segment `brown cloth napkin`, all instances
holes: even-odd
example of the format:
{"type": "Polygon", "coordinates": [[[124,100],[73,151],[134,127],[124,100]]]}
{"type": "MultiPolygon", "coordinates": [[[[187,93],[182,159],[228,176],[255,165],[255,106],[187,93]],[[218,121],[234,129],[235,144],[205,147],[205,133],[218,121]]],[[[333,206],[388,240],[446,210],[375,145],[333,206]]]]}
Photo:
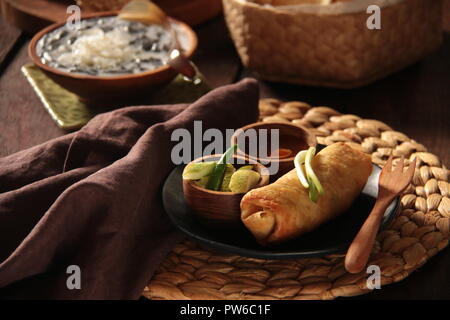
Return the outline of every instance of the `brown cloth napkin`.
{"type": "Polygon", "coordinates": [[[0,159],[0,298],[39,299],[137,299],[163,258],[183,236],[173,226],[162,208],[161,187],[168,174],[175,166],[171,160],[171,148],[179,142],[171,141],[172,130],[183,127],[193,132],[193,120],[203,120],[202,128],[234,129],[258,120],[258,87],[255,80],[246,79],[238,83],[216,89],[190,105],[174,105],[129,107],[98,115],[79,131],[0,159]],[[81,273],[81,289],[68,289],[66,282],[74,274],[71,265],[79,266],[81,273]]]}

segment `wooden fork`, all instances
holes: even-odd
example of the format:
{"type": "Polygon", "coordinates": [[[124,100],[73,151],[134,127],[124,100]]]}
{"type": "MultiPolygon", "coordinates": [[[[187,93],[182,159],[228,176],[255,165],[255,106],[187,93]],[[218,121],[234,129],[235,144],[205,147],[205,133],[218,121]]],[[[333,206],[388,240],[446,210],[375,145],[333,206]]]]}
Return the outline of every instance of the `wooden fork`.
{"type": "Polygon", "coordinates": [[[353,273],[360,273],[366,265],[374,244],[381,220],[387,208],[398,195],[410,184],[414,174],[416,163],[416,157],[410,164],[407,170],[403,172],[405,158],[401,157],[394,170],[392,164],[393,157],[391,155],[382,170],[379,179],[379,186],[378,197],[372,210],[365,222],[351,244],[347,252],[345,259],[345,267],[348,272],[353,273]]]}

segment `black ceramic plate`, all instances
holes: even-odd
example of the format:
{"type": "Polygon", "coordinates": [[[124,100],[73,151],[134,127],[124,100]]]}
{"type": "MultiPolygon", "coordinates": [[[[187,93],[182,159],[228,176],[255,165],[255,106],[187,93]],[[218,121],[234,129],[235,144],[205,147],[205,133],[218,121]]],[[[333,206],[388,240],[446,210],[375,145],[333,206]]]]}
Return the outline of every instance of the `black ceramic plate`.
{"type": "MultiPolygon", "coordinates": [[[[312,232],[280,245],[268,248],[259,245],[248,230],[242,225],[242,229],[231,232],[227,231],[221,232],[209,229],[198,222],[185,202],[183,194],[182,179],[183,165],[175,168],[168,177],[163,187],[163,205],[169,217],[176,226],[193,240],[211,248],[221,251],[249,257],[271,259],[303,258],[345,252],[373,207],[378,193],[378,180],[381,169],[376,165],[361,194],[357,197],[349,210],[333,220],[321,226],[312,232]]],[[[381,224],[380,230],[385,229],[393,219],[399,206],[399,201],[397,197],[386,211],[381,224]]]]}

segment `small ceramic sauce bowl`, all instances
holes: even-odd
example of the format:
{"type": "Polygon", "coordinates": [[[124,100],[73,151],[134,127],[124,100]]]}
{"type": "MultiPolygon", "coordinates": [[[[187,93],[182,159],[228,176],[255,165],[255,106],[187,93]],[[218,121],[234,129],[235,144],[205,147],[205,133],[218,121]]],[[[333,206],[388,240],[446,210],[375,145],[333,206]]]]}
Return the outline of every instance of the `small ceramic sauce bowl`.
{"type": "MultiPolygon", "coordinates": [[[[194,181],[183,179],[183,189],[185,200],[199,221],[201,223],[208,227],[216,229],[237,229],[243,225],[240,218],[240,202],[245,193],[239,193],[215,191],[203,188],[195,184],[194,181]]],[[[241,166],[252,164],[254,168],[261,176],[260,180],[255,189],[269,184],[269,172],[267,168],[253,160],[236,155],[233,155],[233,164],[237,170],[241,166]],[[240,162],[236,162],[239,158],[240,162]]],[[[216,161],[220,159],[221,155],[211,155],[195,159],[192,163],[211,161],[216,161]]]]}
{"type": "Polygon", "coordinates": [[[243,127],[236,131],[231,138],[231,144],[238,144],[237,154],[258,162],[264,164],[270,171],[271,182],[277,179],[294,168],[294,158],[299,151],[307,149],[311,146],[317,146],[316,136],[305,128],[297,125],[281,122],[273,122],[269,123],[263,122],[258,122],[243,127]],[[250,154],[249,140],[247,137],[243,137],[246,131],[254,128],[257,140],[256,145],[258,149],[263,145],[267,147],[267,151],[271,151],[271,130],[277,129],[279,134],[278,148],[281,156],[275,155],[272,156],[266,152],[262,153],[267,157],[262,157],[259,149],[250,154]],[[263,129],[267,130],[267,141],[260,144],[259,137],[260,139],[259,131],[263,129]],[[277,171],[273,171],[275,167],[279,167],[277,171]],[[282,154],[286,155],[283,158],[282,154]]]}

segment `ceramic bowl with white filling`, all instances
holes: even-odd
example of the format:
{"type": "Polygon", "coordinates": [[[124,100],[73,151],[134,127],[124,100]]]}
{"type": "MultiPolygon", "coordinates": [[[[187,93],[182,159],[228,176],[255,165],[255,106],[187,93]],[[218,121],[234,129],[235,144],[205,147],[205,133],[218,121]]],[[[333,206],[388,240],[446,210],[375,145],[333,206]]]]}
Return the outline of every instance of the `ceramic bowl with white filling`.
{"type": "Polygon", "coordinates": [[[141,23],[122,20],[117,17],[117,12],[103,12],[84,16],[78,28],[71,28],[64,22],[54,24],[44,29],[34,36],[29,45],[29,55],[33,62],[54,81],[66,89],[78,95],[82,100],[99,104],[106,104],[136,101],[168,83],[176,76],[177,72],[167,64],[170,51],[175,47],[175,43],[180,46],[186,58],[191,58],[197,46],[197,38],[194,31],[184,23],[170,18],[172,32],[158,25],[145,25],[141,23]],[[173,40],[175,33],[178,40],[173,40]]]}

